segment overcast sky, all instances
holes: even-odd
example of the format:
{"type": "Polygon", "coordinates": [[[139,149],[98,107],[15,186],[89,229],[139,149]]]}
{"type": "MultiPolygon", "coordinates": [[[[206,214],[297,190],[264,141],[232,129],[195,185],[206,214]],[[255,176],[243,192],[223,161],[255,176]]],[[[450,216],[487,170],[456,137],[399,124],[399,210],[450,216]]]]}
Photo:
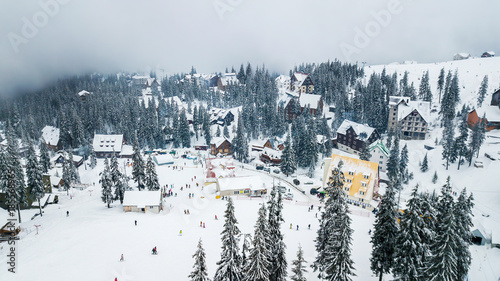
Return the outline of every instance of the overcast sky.
{"type": "Polygon", "coordinates": [[[320,62],[337,59],[344,61],[379,64],[412,60],[420,62],[450,61],[455,52],[466,52],[478,56],[484,51],[500,51],[500,26],[496,20],[500,5],[500,1],[430,0],[347,0],[178,0],[155,1],[123,0],[52,0],[30,1],[0,0],[0,94],[10,94],[21,88],[39,87],[50,81],[66,75],[90,72],[133,71],[146,71],[150,69],[162,69],[168,73],[188,72],[193,65],[200,72],[223,72],[226,66],[238,68],[241,63],[249,62],[254,66],[264,64],[272,71],[287,73],[290,68],[303,62],[320,62]]]}

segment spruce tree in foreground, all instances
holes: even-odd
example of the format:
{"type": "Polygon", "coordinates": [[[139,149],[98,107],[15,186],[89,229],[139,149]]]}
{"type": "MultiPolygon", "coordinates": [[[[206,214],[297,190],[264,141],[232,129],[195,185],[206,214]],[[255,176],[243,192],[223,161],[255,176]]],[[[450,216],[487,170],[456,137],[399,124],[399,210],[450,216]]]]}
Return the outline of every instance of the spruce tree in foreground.
{"type": "Polygon", "coordinates": [[[396,246],[395,242],[398,232],[398,227],[396,217],[396,205],[394,189],[391,183],[387,187],[386,192],[381,201],[379,211],[375,214],[376,218],[374,228],[373,236],[371,237],[372,249],[371,257],[370,259],[372,272],[379,276],[379,280],[382,280],[383,274],[391,273],[390,272],[394,265],[394,254],[396,246]]]}
{"type": "Polygon", "coordinates": [[[95,152],[92,145],[91,147],[90,145],[90,168],[93,169],[96,167],[97,163],[97,161],[95,152]]]}
{"type": "Polygon", "coordinates": [[[239,237],[241,233],[237,225],[237,221],[234,214],[234,205],[231,197],[228,197],[227,207],[224,215],[225,219],[223,230],[221,233],[222,247],[221,259],[217,263],[218,266],[213,281],[238,281],[243,280],[243,276],[241,268],[241,257],[239,254],[239,237]]]}
{"type": "Polygon", "coordinates": [[[72,177],[72,173],[69,164],[69,162],[65,156],[66,153],[64,153],[64,161],[62,164],[62,173],[63,187],[66,192],[67,190],[67,195],[69,195],[69,190],[71,187],[72,177]]]}
{"type": "Polygon", "coordinates": [[[291,276],[291,280],[294,281],[304,281],[308,280],[304,277],[304,273],[308,272],[307,271],[306,268],[305,263],[307,263],[303,257],[303,251],[300,245],[299,244],[299,248],[297,252],[297,259],[292,261],[292,265],[293,265],[292,271],[293,275],[291,276]]]}
{"type": "Polygon", "coordinates": [[[150,154],[147,161],[146,165],[146,169],[145,174],[146,172],[145,182],[148,189],[149,190],[159,190],[160,188],[159,182],[156,169],[155,163],[153,162],[151,154],[150,154]]]}
{"type": "Polygon", "coordinates": [[[413,190],[410,198],[408,201],[407,206],[400,218],[399,231],[395,243],[395,249],[393,273],[397,280],[406,281],[419,281],[423,279],[425,275],[424,271],[425,269],[424,265],[429,254],[429,250],[428,241],[430,241],[432,232],[425,226],[423,212],[421,208],[421,198],[418,192],[418,184],[413,190]]]}
{"type": "Polygon", "coordinates": [[[488,89],[488,75],[485,75],[482,81],[478,94],[478,99],[477,97],[478,103],[478,107],[481,107],[488,89]]]}
{"type": "Polygon", "coordinates": [[[408,169],[407,170],[409,160],[408,155],[408,149],[406,143],[405,146],[402,148],[400,156],[399,168],[401,175],[402,182],[406,184],[409,180],[409,176],[408,169]]]}
{"type": "Polygon", "coordinates": [[[200,237],[198,244],[197,249],[195,253],[192,257],[195,259],[195,263],[193,266],[194,269],[188,277],[190,278],[190,281],[207,281],[211,280],[206,276],[208,276],[207,272],[206,257],[201,238],[200,237]]]}
{"type": "Polygon", "coordinates": [[[283,222],[282,211],[283,206],[282,203],[282,195],[274,185],[270,194],[270,199],[268,202],[269,209],[268,224],[268,232],[267,243],[269,244],[268,248],[270,249],[269,268],[270,276],[269,280],[274,281],[282,281],[286,280],[287,272],[287,263],[285,251],[286,246],[283,240],[283,236],[281,232],[281,223],[283,222]]]}
{"type": "Polygon", "coordinates": [[[359,155],[359,159],[367,161],[370,161],[370,159],[372,156],[370,152],[369,145],[367,142],[363,142],[365,143],[363,144],[359,155]]]}
{"type": "Polygon", "coordinates": [[[269,270],[270,266],[270,260],[271,252],[268,243],[266,243],[268,236],[268,224],[266,218],[266,208],[263,203],[259,210],[259,214],[255,228],[255,232],[253,240],[253,247],[250,252],[246,266],[244,269],[245,274],[243,280],[248,281],[264,281],[269,280],[270,272],[269,270]]]}
{"type": "Polygon", "coordinates": [[[27,194],[24,176],[24,172],[20,160],[18,143],[13,134],[9,125],[6,131],[7,141],[7,147],[4,153],[4,163],[3,172],[0,189],[7,193],[7,200],[15,205],[17,209],[19,223],[21,223],[21,214],[20,209],[21,205],[27,205],[27,194]]]}
{"type": "Polygon", "coordinates": [[[446,183],[442,188],[438,206],[439,215],[437,218],[436,231],[431,248],[431,256],[426,265],[426,274],[429,281],[442,280],[446,281],[459,280],[459,275],[458,260],[462,257],[456,256],[460,252],[465,243],[459,233],[454,209],[455,205],[451,193],[450,177],[448,177],[446,183]]]}
{"type": "Polygon", "coordinates": [[[455,209],[455,213],[457,225],[457,233],[461,238],[462,242],[461,246],[457,249],[456,253],[457,257],[458,280],[466,280],[471,263],[471,254],[469,249],[469,245],[472,238],[471,228],[473,225],[471,218],[472,217],[473,199],[472,194],[468,196],[465,187],[460,194],[457,201],[455,209]]]}
{"type": "Polygon", "coordinates": [[[347,204],[344,199],[343,187],[345,179],[344,174],[340,171],[341,165],[333,169],[333,170],[327,186],[325,189],[328,195],[323,212],[320,219],[320,226],[318,230],[318,235],[315,241],[316,245],[317,256],[312,266],[315,271],[319,271],[319,278],[327,280],[334,280],[345,281],[352,280],[350,276],[355,276],[354,271],[353,262],[351,258],[351,244],[353,231],[350,226],[351,220],[347,213],[348,209],[347,204]]]}
{"type": "Polygon", "coordinates": [[[119,171],[118,162],[115,154],[113,153],[111,158],[110,169],[110,177],[112,184],[114,188],[114,194],[115,192],[114,200],[119,200],[121,204],[123,204],[124,196],[125,186],[123,182],[123,176],[121,172],[119,171]]]}

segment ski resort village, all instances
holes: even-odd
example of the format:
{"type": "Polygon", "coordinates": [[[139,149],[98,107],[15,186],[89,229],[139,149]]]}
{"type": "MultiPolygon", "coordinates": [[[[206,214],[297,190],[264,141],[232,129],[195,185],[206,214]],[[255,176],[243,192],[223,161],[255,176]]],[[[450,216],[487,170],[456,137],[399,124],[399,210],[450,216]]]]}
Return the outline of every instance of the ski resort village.
{"type": "Polygon", "coordinates": [[[188,74],[160,75],[155,72],[141,73],[89,74],[62,79],[30,94],[4,98],[0,106],[0,270],[0,280],[235,280],[497,280],[500,276],[500,95],[500,57],[466,58],[457,55],[453,61],[429,64],[358,65],[334,61],[296,66],[289,74],[271,73],[265,66],[243,65],[224,72],[198,73],[194,66],[188,74]]]}

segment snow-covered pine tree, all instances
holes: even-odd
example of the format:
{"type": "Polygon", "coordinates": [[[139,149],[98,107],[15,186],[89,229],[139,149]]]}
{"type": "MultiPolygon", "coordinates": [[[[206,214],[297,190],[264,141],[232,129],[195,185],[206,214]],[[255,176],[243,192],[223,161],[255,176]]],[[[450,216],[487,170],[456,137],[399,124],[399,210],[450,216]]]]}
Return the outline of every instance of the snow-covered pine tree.
{"type": "Polygon", "coordinates": [[[203,126],[204,137],[205,139],[206,145],[210,146],[211,140],[211,133],[209,121],[208,116],[207,117],[205,112],[205,118],[203,118],[202,126],[203,126]]]}
{"type": "Polygon", "coordinates": [[[73,177],[72,179],[72,173],[69,162],[66,156],[66,152],[64,152],[64,159],[65,159],[62,164],[62,173],[63,187],[66,192],[67,190],[67,194],[69,197],[69,188],[70,190],[73,177]]]}
{"type": "Polygon", "coordinates": [[[444,67],[443,67],[440,72],[438,79],[438,83],[437,86],[439,93],[439,100],[437,101],[441,102],[441,95],[444,87],[445,77],[445,71],[444,67]]]}
{"type": "Polygon", "coordinates": [[[132,176],[134,180],[138,185],[138,190],[144,189],[145,179],[145,164],[140,151],[138,142],[136,141],[134,144],[133,150],[132,161],[133,166],[132,167],[132,176]]]}
{"type": "Polygon", "coordinates": [[[90,168],[93,169],[95,168],[97,164],[97,160],[95,152],[92,145],[90,147],[90,168]]]}
{"type": "Polygon", "coordinates": [[[290,132],[287,136],[282,154],[280,168],[281,170],[287,177],[295,172],[297,165],[295,157],[295,152],[292,145],[290,137],[290,132]]]}
{"type": "Polygon", "coordinates": [[[401,173],[402,182],[406,184],[409,180],[408,169],[407,170],[409,160],[408,155],[408,149],[406,143],[405,145],[402,149],[400,155],[399,169],[401,173]]]}
{"type": "MultiPolygon", "coordinates": [[[[67,159],[68,163],[68,167],[70,174],[72,184],[73,183],[80,183],[80,178],[78,170],[74,163],[73,156],[73,154],[70,150],[67,155],[68,155],[67,159]]],[[[66,163],[66,158],[65,161],[66,163]]]]}
{"type": "Polygon", "coordinates": [[[388,131],[387,137],[386,144],[385,143],[386,148],[390,150],[391,148],[394,135],[394,132],[392,128],[388,131]]]}
{"type": "Polygon", "coordinates": [[[454,136],[454,130],[453,123],[450,119],[450,121],[445,121],[444,123],[443,138],[443,144],[442,159],[446,160],[446,169],[448,169],[450,161],[452,164],[456,159],[457,156],[455,147],[454,136]]]}
{"type": "Polygon", "coordinates": [[[421,81],[421,83],[419,89],[419,95],[420,99],[421,99],[428,102],[432,101],[432,94],[429,82],[429,71],[426,71],[423,75],[421,81]]]}
{"type": "Polygon", "coordinates": [[[32,201],[37,201],[39,206],[40,215],[42,215],[42,211],[40,201],[41,198],[43,198],[45,192],[42,177],[42,170],[41,166],[37,160],[34,148],[32,144],[29,147],[26,165],[27,187],[27,191],[32,201]]]}
{"type": "Polygon", "coordinates": [[[286,246],[283,241],[283,236],[281,232],[281,224],[283,220],[282,215],[282,207],[283,209],[281,192],[277,191],[276,186],[273,186],[268,203],[269,214],[268,219],[268,234],[266,238],[266,242],[270,251],[269,262],[269,268],[270,276],[269,280],[274,281],[282,281],[286,280],[287,272],[287,264],[285,252],[286,246]]]}
{"type": "Polygon", "coordinates": [[[432,183],[435,184],[436,184],[436,183],[438,179],[437,171],[435,171],[435,172],[432,179],[432,183]]]}
{"type": "Polygon", "coordinates": [[[468,273],[471,263],[471,254],[469,249],[469,245],[472,238],[472,234],[470,230],[473,225],[471,218],[472,216],[472,209],[474,205],[472,193],[468,197],[465,187],[460,194],[456,203],[454,211],[457,224],[457,231],[462,240],[460,247],[455,251],[457,258],[458,280],[467,280],[468,273]]]}
{"type": "Polygon", "coordinates": [[[45,139],[44,141],[43,136],[40,141],[40,158],[39,160],[40,166],[42,170],[42,174],[45,173],[47,173],[50,168],[50,159],[46,144],[45,143],[45,139]]]}
{"type": "Polygon", "coordinates": [[[399,139],[397,136],[394,139],[392,147],[391,145],[390,155],[387,164],[387,175],[392,183],[393,182],[397,179],[399,179],[400,174],[399,167],[400,162],[399,157],[399,139]]]}
{"type": "Polygon", "coordinates": [[[421,281],[424,276],[425,265],[426,259],[429,255],[429,247],[427,243],[431,240],[432,230],[427,229],[424,222],[425,218],[422,208],[421,198],[418,192],[418,184],[413,190],[410,198],[407,203],[407,207],[404,212],[400,215],[399,232],[396,238],[395,245],[398,245],[395,248],[393,273],[397,280],[408,281],[421,281]]]}
{"type": "Polygon", "coordinates": [[[179,116],[179,123],[178,132],[183,147],[188,148],[192,147],[191,146],[191,138],[188,120],[187,119],[185,110],[182,110],[179,116]]]}
{"type": "Polygon", "coordinates": [[[427,153],[426,153],[422,162],[422,164],[420,168],[421,172],[426,172],[428,169],[428,162],[427,153]]]}
{"type": "Polygon", "coordinates": [[[206,260],[206,255],[203,247],[201,238],[200,237],[198,244],[197,249],[195,253],[192,257],[195,259],[195,263],[193,266],[193,270],[188,277],[190,281],[210,281],[209,277],[208,279],[206,260]]]}
{"type": "Polygon", "coordinates": [[[426,266],[426,273],[427,280],[460,280],[459,278],[458,259],[462,257],[457,256],[458,251],[465,243],[459,233],[455,213],[455,204],[451,194],[452,190],[450,181],[450,177],[448,177],[445,185],[442,187],[438,205],[439,216],[437,216],[436,231],[430,250],[431,250],[431,256],[428,260],[426,266]]]}
{"type": "Polygon", "coordinates": [[[217,128],[215,136],[218,137],[222,136],[221,135],[220,126],[217,125],[217,128]]]}
{"type": "Polygon", "coordinates": [[[237,225],[237,221],[234,214],[234,205],[231,197],[228,197],[227,207],[224,215],[225,219],[223,230],[221,234],[222,248],[221,258],[217,263],[218,266],[213,281],[239,281],[243,280],[243,275],[241,265],[241,257],[239,254],[239,237],[241,233],[237,225]]]}
{"type": "Polygon", "coordinates": [[[245,268],[247,261],[249,252],[250,252],[252,242],[251,235],[252,234],[246,233],[248,234],[244,234],[243,238],[242,253],[241,257],[242,259],[242,265],[241,263],[242,268],[245,268]]]}
{"type": "Polygon", "coordinates": [[[361,160],[370,161],[371,156],[372,156],[369,148],[369,144],[366,142],[364,142],[360,151],[359,157],[361,160]]]}
{"type": "Polygon", "coordinates": [[[391,273],[390,272],[394,265],[394,254],[396,246],[395,241],[399,230],[396,218],[396,205],[394,189],[391,184],[387,187],[385,195],[382,198],[379,208],[379,210],[375,215],[375,221],[373,234],[371,238],[372,248],[371,258],[370,259],[372,272],[379,276],[379,280],[382,280],[383,274],[391,273]]]}
{"type": "Polygon", "coordinates": [[[233,146],[233,151],[235,155],[237,160],[241,162],[247,162],[249,154],[248,149],[248,145],[247,140],[245,135],[242,121],[243,121],[240,117],[238,120],[236,135],[232,142],[233,146]]]}
{"type": "Polygon", "coordinates": [[[159,182],[158,178],[155,164],[152,159],[151,154],[150,154],[147,161],[146,165],[145,176],[145,183],[149,191],[150,190],[159,190],[160,188],[159,182]]]}
{"type": "Polygon", "coordinates": [[[299,243],[299,247],[297,253],[297,259],[292,261],[293,268],[291,269],[293,274],[291,277],[291,281],[305,281],[307,280],[303,274],[307,272],[305,264],[308,262],[304,259],[303,255],[303,251],[299,243]]]}
{"type": "Polygon", "coordinates": [[[315,239],[317,256],[312,266],[315,271],[319,271],[318,278],[329,280],[340,280],[342,281],[351,280],[351,276],[355,276],[354,271],[353,262],[350,256],[351,249],[350,247],[352,239],[352,230],[350,226],[350,219],[347,213],[347,204],[344,199],[343,187],[345,179],[344,174],[340,171],[341,165],[333,169],[332,174],[325,190],[328,195],[325,205],[324,211],[319,219],[320,223],[316,240],[315,239]]]}
{"type": "Polygon", "coordinates": [[[458,165],[457,169],[459,170],[460,168],[462,157],[467,158],[470,151],[467,146],[467,143],[469,135],[469,131],[467,121],[467,112],[463,112],[461,118],[459,128],[459,134],[454,143],[455,149],[458,159],[458,165]]]}
{"type": "Polygon", "coordinates": [[[266,217],[266,208],[264,203],[259,210],[259,215],[255,226],[255,230],[253,240],[253,247],[250,252],[246,266],[244,270],[245,275],[243,280],[248,281],[260,281],[269,280],[270,274],[270,259],[272,252],[265,240],[268,240],[268,228],[269,226],[266,217]]]}
{"type": "Polygon", "coordinates": [[[478,107],[481,107],[488,89],[488,75],[485,75],[483,79],[478,93],[478,99],[477,97],[478,104],[477,102],[478,107]]]}
{"type": "Polygon", "coordinates": [[[101,184],[102,194],[101,198],[104,203],[107,204],[107,207],[110,208],[110,205],[113,201],[112,182],[110,174],[110,171],[109,162],[107,158],[105,158],[104,163],[104,169],[102,173],[101,174],[101,178],[100,182],[101,184]]]}
{"type": "Polygon", "coordinates": [[[116,155],[113,153],[111,158],[110,165],[110,177],[114,190],[114,200],[119,200],[122,205],[123,203],[125,189],[124,191],[124,185],[122,181],[123,180],[123,176],[119,169],[116,155]]]}

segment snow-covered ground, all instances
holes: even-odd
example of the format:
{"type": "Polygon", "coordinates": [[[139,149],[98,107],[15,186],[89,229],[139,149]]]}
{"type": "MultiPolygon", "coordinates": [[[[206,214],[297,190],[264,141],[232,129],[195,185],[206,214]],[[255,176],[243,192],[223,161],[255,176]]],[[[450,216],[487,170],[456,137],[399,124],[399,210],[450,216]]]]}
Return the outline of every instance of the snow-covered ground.
{"type": "MultiPolygon", "coordinates": [[[[0,280],[113,280],[117,276],[119,281],[128,280],[187,280],[194,261],[191,256],[195,252],[198,239],[202,238],[206,252],[209,276],[213,278],[220,255],[220,238],[226,201],[215,199],[212,188],[202,189],[203,169],[188,160],[180,159],[175,163],[184,169],[174,170],[166,165],[157,167],[161,185],[174,184],[173,192],[178,196],[166,198],[164,203],[165,209],[159,214],[125,213],[119,202],[115,202],[109,210],[100,199],[99,174],[102,169],[102,160],[94,170],[79,167],[82,182],[91,184],[86,190],[72,190],[69,197],[65,192],[59,193],[60,203],[45,208],[44,216],[29,220],[38,210],[22,210],[21,240],[17,241],[16,275],[7,272],[7,243],[0,243],[0,280]],[[151,249],[156,246],[160,255],[152,256],[151,249]],[[192,188],[181,191],[180,187],[190,183],[192,188]],[[194,198],[189,199],[188,193],[195,193],[194,198]],[[124,262],[119,261],[121,253],[125,258],[124,262]],[[190,215],[183,214],[186,209],[190,209],[190,215]],[[204,222],[206,227],[200,228],[200,222],[204,222]],[[40,225],[37,235],[35,225],[40,225]]],[[[498,156],[500,132],[490,132],[480,152],[479,161],[483,162],[485,168],[463,165],[458,171],[455,163],[446,170],[441,159],[441,145],[430,151],[424,149],[424,144],[433,146],[436,138],[441,139],[441,131],[436,120],[437,115],[432,115],[431,135],[426,141],[401,141],[400,148],[407,144],[409,149],[409,169],[416,177],[404,189],[401,195],[402,208],[413,187],[418,183],[422,191],[439,190],[449,175],[457,193],[464,187],[475,195],[474,222],[483,226],[490,237],[494,233],[500,233],[500,215],[497,210],[500,206],[500,160],[492,161],[484,156],[485,151],[498,156]],[[419,165],[427,152],[430,169],[425,173],[420,172],[419,165]],[[431,181],[435,170],[440,178],[435,185],[431,181]]],[[[458,70],[461,87],[461,103],[475,105],[477,92],[484,75],[489,75],[489,90],[484,104],[489,104],[492,91],[500,86],[500,58],[488,58],[430,64],[385,65],[388,75],[397,70],[400,79],[406,69],[410,72],[409,81],[414,82],[417,89],[423,72],[429,70],[434,97],[437,98],[436,84],[440,69],[458,70]]],[[[308,193],[311,186],[319,185],[322,172],[318,163],[312,185],[305,185],[305,171],[299,171],[300,189],[305,190],[305,195],[290,187],[295,199],[284,202],[284,215],[285,221],[282,225],[290,271],[290,265],[300,244],[304,251],[304,257],[310,265],[315,257],[314,241],[318,224],[316,217],[319,201],[308,193]],[[308,212],[309,205],[314,205],[313,212],[308,212]]],[[[373,226],[374,216],[366,211],[350,205],[353,222],[353,256],[356,276],[354,280],[376,280],[370,269],[369,259],[371,251],[368,232],[373,226]]],[[[487,246],[471,246],[472,262],[469,280],[498,280],[500,271],[500,249],[487,246]]],[[[235,197],[236,216],[242,233],[252,233],[259,205],[266,200],[235,197]]],[[[236,163],[238,175],[261,175],[264,181],[279,183],[277,178],[284,175],[269,174],[257,171],[250,165],[240,166],[236,163]]],[[[384,66],[365,66],[367,78],[374,71],[380,73],[384,66]]],[[[6,221],[7,211],[0,209],[0,222],[6,221]]],[[[309,270],[307,280],[318,280],[315,273],[309,270]]],[[[131,175],[129,166],[126,172],[131,175]]]]}

